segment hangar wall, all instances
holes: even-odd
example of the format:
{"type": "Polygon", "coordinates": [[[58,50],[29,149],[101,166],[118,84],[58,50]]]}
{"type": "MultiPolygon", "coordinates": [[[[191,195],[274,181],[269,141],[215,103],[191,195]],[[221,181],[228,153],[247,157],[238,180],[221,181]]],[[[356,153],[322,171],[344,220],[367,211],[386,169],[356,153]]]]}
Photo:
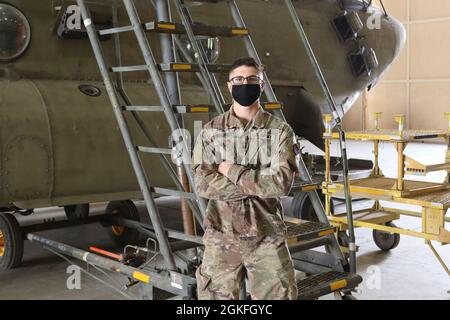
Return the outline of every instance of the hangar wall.
{"type": "MultiPolygon", "coordinates": [[[[414,129],[447,129],[447,122],[444,117],[444,113],[450,110],[450,0],[384,0],[385,7],[390,15],[394,16],[404,24],[407,34],[407,42],[402,54],[375,88],[361,97],[345,118],[344,123],[346,130],[359,130],[373,128],[373,113],[377,111],[383,112],[381,126],[387,128],[396,128],[393,114],[405,114],[407,118],[407,127],[414,129]]],[[[379,0],[374,0],[374,5],[379,5],[379,0]]]]}

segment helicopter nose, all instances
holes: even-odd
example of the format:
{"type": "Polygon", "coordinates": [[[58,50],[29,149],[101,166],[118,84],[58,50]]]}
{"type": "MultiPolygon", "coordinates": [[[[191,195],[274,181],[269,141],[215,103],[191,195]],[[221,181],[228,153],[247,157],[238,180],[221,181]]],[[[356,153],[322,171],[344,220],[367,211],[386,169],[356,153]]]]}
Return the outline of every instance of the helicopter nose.
{"type": "MultiPolygon", "coordinates": [[[[364,35],[365,41],[375,54],[378,65],[375,69],[371,78],[378,79],[399,56],[406,43],[406,31],[403,24],[398,20],[395,17],[387,15],[380,9],[373,7],[372,10],[362,15],[362,20],[365,24],[364,29],[364,35]]],[[[373,82],[371,86],[376,85],[373,82]]]]}

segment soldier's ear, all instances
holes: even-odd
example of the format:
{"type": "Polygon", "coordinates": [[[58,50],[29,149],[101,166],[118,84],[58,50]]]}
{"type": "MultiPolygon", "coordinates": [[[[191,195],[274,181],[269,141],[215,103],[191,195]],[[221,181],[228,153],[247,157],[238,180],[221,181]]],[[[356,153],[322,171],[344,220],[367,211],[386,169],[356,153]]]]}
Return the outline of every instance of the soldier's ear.
{"type": "Polygon", "coordinates": [[[227,85],[230,92],[231,94],[232,88],[232,83],[229,81],[227,81],[227,85]]]}

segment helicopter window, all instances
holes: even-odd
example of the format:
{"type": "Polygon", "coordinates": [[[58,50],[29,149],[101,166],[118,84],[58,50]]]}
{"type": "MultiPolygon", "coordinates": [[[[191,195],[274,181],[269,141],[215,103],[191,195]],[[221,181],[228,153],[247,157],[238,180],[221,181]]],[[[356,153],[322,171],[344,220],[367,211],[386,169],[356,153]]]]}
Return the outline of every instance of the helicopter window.
{"type": "Polygon", "coordinates": [[[338,17],[333,20],[333,25],[337,33],[340,40],[344,42],[350,39],[355,39],[360,31],[363,29],[364,25],[359,16],[357,12],[353,11],[346,11],[338,17]]]}
{"type": "Polygon", "coordinates": [[[28,21],[23,13],[11,5],[5,4],[0,4],[0,62],[7,62],[16,59],[24,53],[29,45],[31,38],[31,29],[28,21]]]}
{"type": "MultiPolygon", "coordinates": [[[[202,46],[208,59],[208,63],[214,63],[218,60],[220,53],[221,49],[220,42],[219,38],[215,37],[200,36],[196,36],[197,42],[200,46],[202,46]]],[[[182,49],[182,55],[184,57],[183,52],[189,55],[190,59],[196,60],[195,55],[194,49],[192,45],[187,36],[182,36],[180,40],[181,40],[182,49]]]]}
{"type": "Polygon", "coordinates": [[[360,76],[363,74],[370,76],[374,70],[378,67],[379,63],[375,51],[371,48],[361,47],[358,51],[353,53],[349,54],[348,58],[353,72],[355,76],[360,76]]]}

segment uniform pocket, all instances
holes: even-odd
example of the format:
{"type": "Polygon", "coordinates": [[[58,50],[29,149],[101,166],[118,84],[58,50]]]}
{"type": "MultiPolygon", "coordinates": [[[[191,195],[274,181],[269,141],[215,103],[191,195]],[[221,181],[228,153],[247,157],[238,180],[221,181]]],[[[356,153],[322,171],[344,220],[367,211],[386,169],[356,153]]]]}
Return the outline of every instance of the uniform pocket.
{"type": "Polygon", "coordinates": [[[214,294],[209,290],[209,286],[211,282],[211,277],[207,275],[205,275],[202,271],[202,266],[198,267],[196,271],[197,287],[197,295],[199,300],[214,300],[214,294]]]}

